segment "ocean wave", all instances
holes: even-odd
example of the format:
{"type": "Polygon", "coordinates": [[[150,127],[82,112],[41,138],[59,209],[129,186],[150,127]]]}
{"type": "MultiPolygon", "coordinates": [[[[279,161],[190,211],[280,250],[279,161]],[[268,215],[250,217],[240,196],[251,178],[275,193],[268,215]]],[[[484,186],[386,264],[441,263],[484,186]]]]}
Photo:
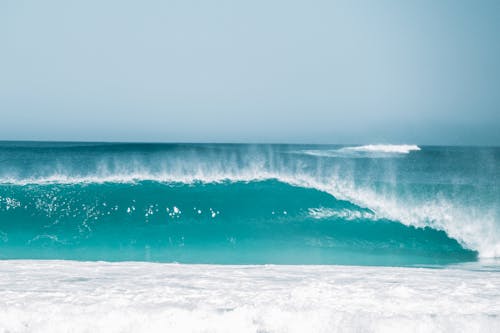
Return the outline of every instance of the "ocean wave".
{"type": "MultiPolygon", "coordinates": [[[[246,183],[270,180],[275,180],[298,187],[315,189],[373,212],[376,219],[386,219],[417,228],[431,228],[444,231],[466,248],[478,251],[481,257],[500,257],[500,231],[498,205],[498,191],[495,187],[496,162],[497,150],[483,150],[431,148],[424,149],[414,158],[405,158],[409,153],[421,149],[415,145],[369,145],[338,148],[330,146],[302,146],[155,145],[145,147],[110,145],[99,149],[89,148],[81,149],[75,152],[74,148],[52,149],[48,147],[26,148],[19,150],[7,147],[0,151],[3,157],[0,172],[0,187],[24,186],[28,187],[88,184],[138,184],[142,182],[154,182],[168,184],[181,184],[246,183]],[[304,153],[329,155],[370,157],[361,159],[312,159],[304,153]],[[473,190],[463,192],[459,184],[465,184],[473,190]],[[392,155],[399,158],[376,159],[392,155]],[[475,187],[479,183],[490,187],[475,187]]],[[[6,207],[23,206],[8,194],[3,203],[6,207]]],[[[316,217],[329,212],[315,211],[316,217]]],[[[315,209],[321,205],[305,207],[315,209]]]]}
{"type": "Polygon", "coordinates": [[[282,180],[298,186],[311,187],[326,192],[339,199],[346,200],[364,208],[370,209],[380,218],[384,218],[410,226],[421,228],[429,227],[438,230],[445,231],[449,237],[455,239],[465,248],[478,251],[480,257],[487,258],[493,258],[500,257],[500,234],[498,225],[496,221],[497,217],[494,208],[486,209],[479,209],[456,203],[445,198],[432,197],[428,200],[414,199],[410,197],[401,197],[392,193],[380,193],[369,188],[357,187],[350,180],[335,178],[326,183],[311,179],[284,179],[282,180]]]}
{"type": "Polygon", "coordinates": [[[302,174],[291,174],[271,172],[255,169],[231,173],[209,172],[200,172],[193,174],[186,174],[138,173],[95,176],[78,176],[54,175],[49,177],[28,179],[2,179],[0,183],[13,185],[86,184],[123,183],[136,183],[148,181],[170,184],[193,184],[200,183],[205,184],[218,183],[257,182],[269,180],[275,180],[298,187],[314,189],[328,194],[339,200],[345,200],[365,209],[369,210],[374,213],[358,213],[352,214],[347,211],[330,211],[313,208],[308,212],[312,216],[342,216],[348,220],[356,218],[356,214],[362,217],[373,219],[386,219],[398,222],[408,226],[423,228],[428,227],[446,232],[448,236],[456,240],[465,248],[478,251],[480,257],[500,257],[500,235],[496,221],[495,211],[465,206],[445,198],[433,197],[424,201],[396,195],[392,193],[381,193],[373,189],[356,185],[351,179],[332,175],[326,179],[319,179],[310,175],[302,174]]]}

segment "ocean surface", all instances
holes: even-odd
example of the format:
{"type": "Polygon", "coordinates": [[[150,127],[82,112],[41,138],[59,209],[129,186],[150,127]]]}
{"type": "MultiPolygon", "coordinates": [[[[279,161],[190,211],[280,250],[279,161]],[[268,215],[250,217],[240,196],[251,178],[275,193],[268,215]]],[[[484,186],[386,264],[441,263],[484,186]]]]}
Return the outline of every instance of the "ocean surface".
{"type": "Polygon", "coordinates": [[[216,264],[328,264],[404,266],[433,265],[473,261],[500,256],[500,148],[440,147],[421,147],[410,145],[326,146],[300,145],[174,144],[59,143],[4,142],[0,144],[0,259],[51,259],[170,262],[216,264]]]}
{"type": "Polygon", "coordinates": [[[500,147],[448,147],[405,145],[276,145],[0,142],[0,332],[62,331],[160,331],[166,327],[176,331],[207,331],[276,332],[305,331],[316,321],[312,331],[498,331],[500,327],[500,161],[500,147]]]}

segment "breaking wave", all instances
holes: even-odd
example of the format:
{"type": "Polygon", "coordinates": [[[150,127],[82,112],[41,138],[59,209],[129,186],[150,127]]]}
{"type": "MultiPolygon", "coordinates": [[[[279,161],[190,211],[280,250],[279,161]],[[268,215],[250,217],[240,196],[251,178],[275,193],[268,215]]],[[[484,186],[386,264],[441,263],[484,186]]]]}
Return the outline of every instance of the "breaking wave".
{"type": "MultiPolygon", "coordinates": [[[[82,146],[24,149],[39,157],[20,164],[7,161],[0,172],[0,240],[11,249],[3,252],[3,257],[32,258],[36,254],[59,260],[61,255],[73,259],[126,260],[147,260],[219,263],[285,263],[412,264],[472,260],[476,257],[500,257],[500,234],[498,224],[497,187],[487,180],[468,173],[472,166],[463,164],[458,178],[453,168],[458,159],[436,151],[423,151],[411,159],[360,159],[332,162],[313,156],[288,154],[297,150],[296,146],[167,145],[160,147],[120,145],[82,146]],[[216,221],[221,223],[203,225],[200,221],[216,221]],[[28,244],[28,252],[16,251],[28,244]]],[[[345,151],[409,152],[420,148],[416,146],[370,146],[336,148],[345,151]]],[[[330,147],[314,147],[318,150],[331,151],[330,147]]],[[[476,161],[467,156],[466,162],[476,161]]]]}

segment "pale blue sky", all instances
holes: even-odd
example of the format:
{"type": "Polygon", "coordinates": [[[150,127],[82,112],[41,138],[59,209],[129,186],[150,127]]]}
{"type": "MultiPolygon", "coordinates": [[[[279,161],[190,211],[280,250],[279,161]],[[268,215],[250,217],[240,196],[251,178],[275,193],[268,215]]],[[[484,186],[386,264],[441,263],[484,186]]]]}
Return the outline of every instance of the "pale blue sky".
{"type": "Polygon", "coordinates": [[[500,1],[316,1],[188,1],[50,1],[2,0],[0,7],[0,139],[139,141],[366,143],[377,142],[429,144],[500,144],[500,1]]]}

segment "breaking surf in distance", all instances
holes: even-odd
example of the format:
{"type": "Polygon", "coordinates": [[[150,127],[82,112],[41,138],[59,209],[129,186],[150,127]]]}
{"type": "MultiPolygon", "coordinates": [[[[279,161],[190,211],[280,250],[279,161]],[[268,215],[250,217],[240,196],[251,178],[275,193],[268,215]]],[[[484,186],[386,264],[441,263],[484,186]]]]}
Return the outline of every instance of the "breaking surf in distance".
{"type": "Polygon", "coordinates": [[[60,259],[121,261],[128,260],[218,264],[329,264],[411,266],[442,265],[498,257],[500,253],[498,165],[500,154],[499,148],[433,147],[378,145],[354,146],[290,145],[56,143],[5,142],[0,144],[0,236],[2,259],[60,259]],[[302,153],[298,151],[341,152],[339,156],[302,153]]]}
{"type": "Polygon", "coordinates": [[[348,147],[341,148],[341,150],[348,151],[350,150],[353,151],[380,152],[389,153],[393,153],[406,154],[412,151],[418,151],[422,149],[416,145],[391,145],[375,144],[371,144],[371,145],[348,147]]]}
{"type": "Polygon", "coordinates": [[[418,151],[422,149],[416,145],[402,145],[380,144],[369,144],[371,145],[354,146],[350,146],[338,148],[330,150],[326,149],[306,150],[301,151],[301,153],[317,156],[328,157],[364,157],[368,158],[387,157],[394,157],[394,154],[407,154],[413,151],[418,151]]]}

